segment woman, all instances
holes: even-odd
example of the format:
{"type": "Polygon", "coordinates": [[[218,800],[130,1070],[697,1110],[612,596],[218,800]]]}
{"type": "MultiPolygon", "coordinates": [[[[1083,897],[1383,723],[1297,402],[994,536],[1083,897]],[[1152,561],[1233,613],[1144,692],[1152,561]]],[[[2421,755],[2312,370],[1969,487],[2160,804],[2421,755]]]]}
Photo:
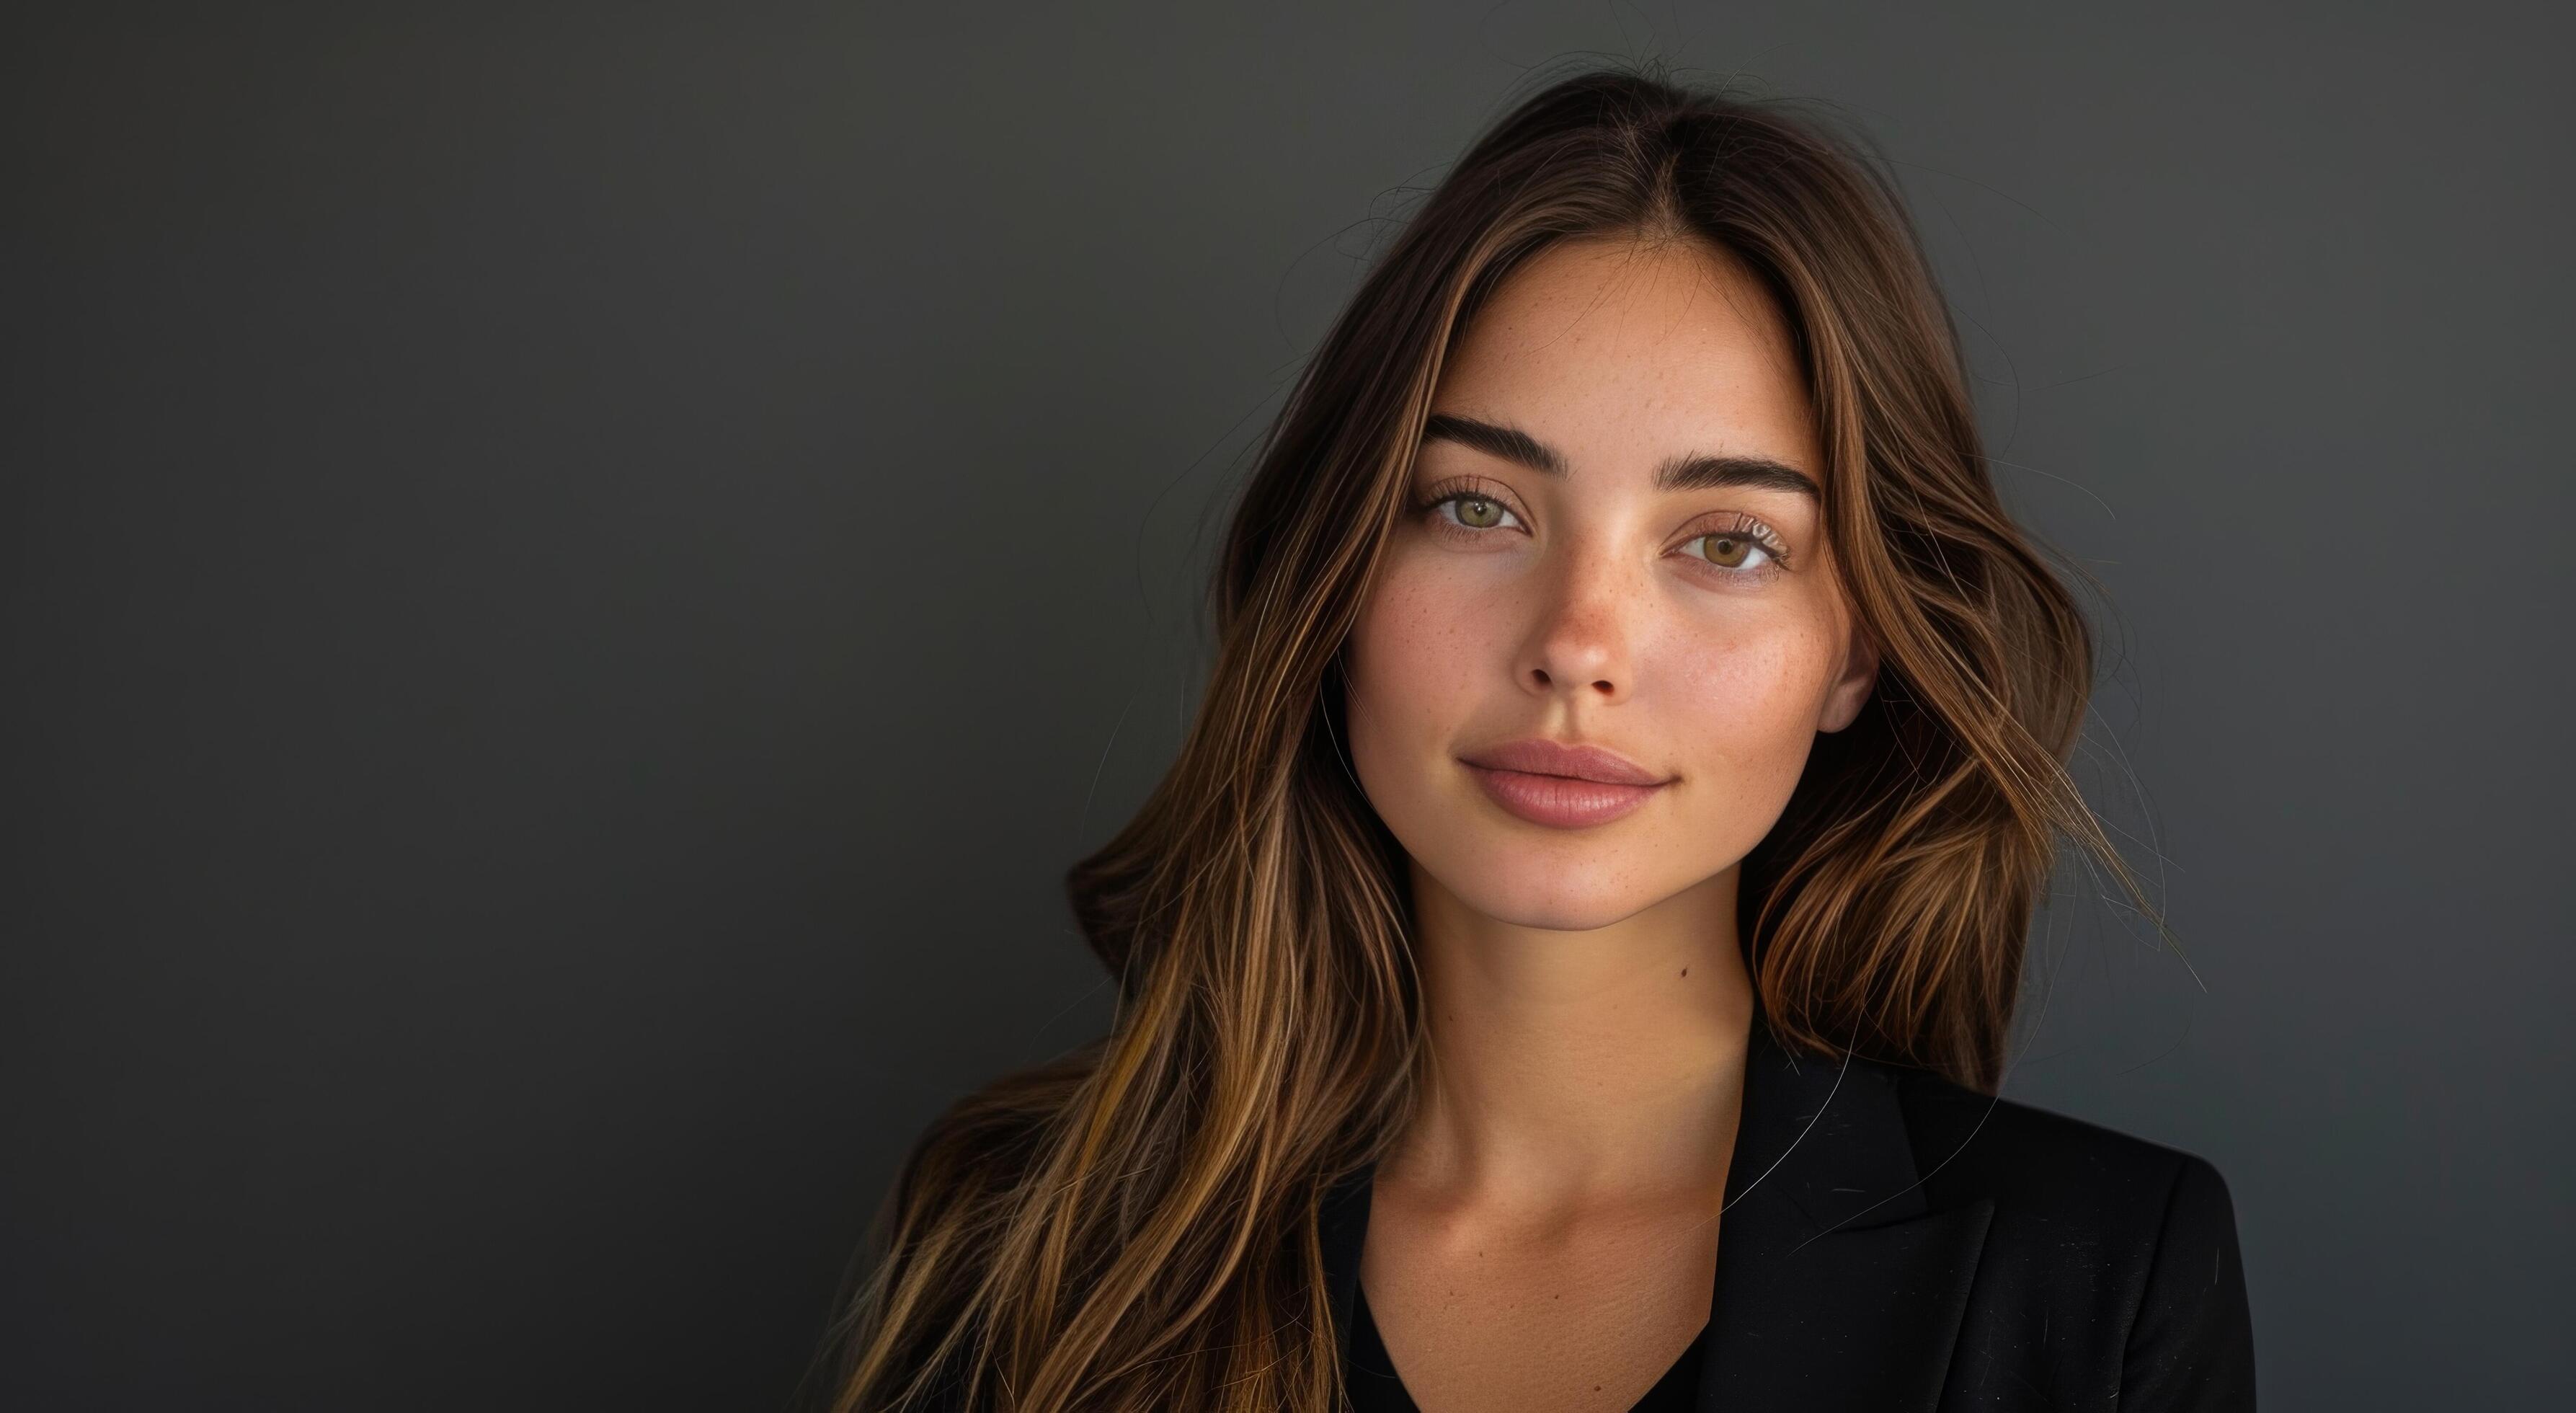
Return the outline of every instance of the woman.
{"type": "Polygon", "coordinates": [[[833,1409],[1619,1409],[2248,1408],[2250,1336],[2227,1189],[2204,1160],[1997,1098],[2029,916],[2063,837],[2139,891],[2066,775],[2092,673],[2086,624],[1991,488],[1952,328],[1894,191],[1847,145],[1778,112],[1628,72],[1597,72],[1538,93],[1474,144],[1370,275],[1292,392],[1234,516],[1216,586],[1220,650],[1200,713],[1173,769],[1135,820],[1068,880],[1079,923],[1121,987],[1112,1033],[1075,1055],[962,1100],[920,1139],[879,1220],[876,1261],[836,1333],[833,1409]]]}

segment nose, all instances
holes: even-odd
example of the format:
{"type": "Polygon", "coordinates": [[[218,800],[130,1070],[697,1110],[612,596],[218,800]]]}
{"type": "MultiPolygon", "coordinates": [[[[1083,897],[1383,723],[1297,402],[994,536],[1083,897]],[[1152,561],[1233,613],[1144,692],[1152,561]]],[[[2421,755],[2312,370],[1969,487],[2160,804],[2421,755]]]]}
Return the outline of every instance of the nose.
{"type": "Polygon", "coordinates": [[[1515,672],[1521,685],[1534,695],[1607,703],[1624,700],[1634,691],[1632,649],[1641,602],[1649,590],[1640,571],[1612,554],[1576,548],[1564,554],[1556,577],[1548,589],[1515,672]]]}

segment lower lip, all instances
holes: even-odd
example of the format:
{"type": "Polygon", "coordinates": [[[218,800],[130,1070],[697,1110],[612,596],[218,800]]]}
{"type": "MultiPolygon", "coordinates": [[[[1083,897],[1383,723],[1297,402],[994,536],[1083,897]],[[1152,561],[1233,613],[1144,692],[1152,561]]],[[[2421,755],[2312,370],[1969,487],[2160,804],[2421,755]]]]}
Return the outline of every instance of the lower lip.
{"type": "Polygon", "coordinates": [[[1573,828],[1597,825],[1620,818],[1643,806],[1664,785],[1632,785],[1497,769],[1468,764],[1486,794],[1505,810],[1527,821],[1550,827],[1573,828]]]}

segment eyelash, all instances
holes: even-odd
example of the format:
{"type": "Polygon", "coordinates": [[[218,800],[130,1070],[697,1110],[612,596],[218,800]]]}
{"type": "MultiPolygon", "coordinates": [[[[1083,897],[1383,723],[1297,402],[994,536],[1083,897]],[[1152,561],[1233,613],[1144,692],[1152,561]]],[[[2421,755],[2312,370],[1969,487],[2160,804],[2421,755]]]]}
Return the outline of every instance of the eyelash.
{"type": "MultiPolygon", "coordinates": [[[[1686,545],[1710,538],[1748,538],[1766,557],[1760,568],[1730,568],[1697,556],[1684,556],[1695,559],[1707,571],[1723,579],[1764,581],[1785,570],[1791,557],[1779,534],[1762,520],[1737,511],[1724,524],[1701,531],[1682,542],[1686,545]]],[[[1415,503],[1416,518],[1428,515],[1437,533],[1474,540],[1502,527],[1477,528],[1460,525],[1434,512],[1452,502],[1471,499],[1488,502],[1517,517],[1502,497],[1470,487],[1444,486],[1415,503]]]]}

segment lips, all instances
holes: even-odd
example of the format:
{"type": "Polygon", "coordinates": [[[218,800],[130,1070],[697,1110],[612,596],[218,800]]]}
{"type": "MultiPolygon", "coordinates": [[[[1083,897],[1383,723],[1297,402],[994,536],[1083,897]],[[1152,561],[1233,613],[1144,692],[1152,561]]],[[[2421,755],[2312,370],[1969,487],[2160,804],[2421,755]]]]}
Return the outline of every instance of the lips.
{"type": "Polygon", "coordinates": [[[1517,817],[1549,827],[1574,828],[1603,824],[1639,809],[1670,781],[1601,746],[1569,745],[1533,737],[1480,750],[1462,758],[1490,800],[1517,817]]]}
{"type": "Polygon", "coordinates": [[[1671,777],[1651,772],[1613,751],[1597,745],[1560,743],[1543,738],[1526,738],[1471,752],[1461,758],[1468,764],[1492,769],[1632,786],[1651,786],[1667,783],[1671,777]]]}

